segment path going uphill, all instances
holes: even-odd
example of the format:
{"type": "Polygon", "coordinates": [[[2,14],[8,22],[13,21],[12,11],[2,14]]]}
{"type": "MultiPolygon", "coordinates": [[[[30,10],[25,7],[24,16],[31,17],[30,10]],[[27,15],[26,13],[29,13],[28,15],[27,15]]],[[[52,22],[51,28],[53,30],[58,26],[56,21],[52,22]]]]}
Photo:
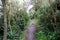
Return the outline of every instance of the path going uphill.
{"type": "Polygon", "coordinates": [[[25,40],[36,40],[35,32],[36,32],[35,24],[35,20],[31,20],[31,21],[28,28],[26,32],[26,36],[25,40]]]}

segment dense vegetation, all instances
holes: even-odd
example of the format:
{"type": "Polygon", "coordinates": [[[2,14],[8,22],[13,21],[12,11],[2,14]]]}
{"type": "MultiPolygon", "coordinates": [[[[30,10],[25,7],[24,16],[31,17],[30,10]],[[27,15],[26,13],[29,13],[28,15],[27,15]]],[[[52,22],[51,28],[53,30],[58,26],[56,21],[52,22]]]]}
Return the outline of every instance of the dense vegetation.
{"type": "MultiPolygon", "coordinates": [[[[60,32],[59,31],[60,31],[60,6],[59,6],[60,5],[60,2],[59,1],[56,1],[50,4],[50,6],[49,5],[46,5],[47,6],[41,7],[41,6],[38,6],[39,4],[34,3],[36,4],[34,8],[35,11],[34,12],[30,12],[30,14],[32,13],[33,15],[31,15],[29,16],[25,9],[24,9],[23,10],[21,9],[20,11],[18,5],[17,5],[18,3],[17,2],[16,3],[13,3],[13,2],[10,4],[7,2],[6,6],[7,5],[7,9],[5,9],[5,10],[8,10],[8,12],[6,11],[5,12],[7,12],[6,14],[6,21],[7,21],[7,38],[8,40],[25,40],[25,33],[26,33],[27,29],[29,27],[29,24],[30,24],[30,20],[34,19],[36,23],[35,25],[36,26],[36,33],[35,33],[36,34],[36,40],[60,40],[60,32]],[[15,4],[17,4],[15,5],[15,4]],[[8,8],[8,7],[10,7],[8,8]],[[14,8],[14,7],[16,7],[14,8]],[[14,4],[14,5],[13,5],[14,4]],[[12,9],[13,8],[13,9],[12,9]]],[[[1,16],[1,18],[0,18],[0,40],[3,40],[3,36],[4,36],[4,29],[5,29],[5,25],[4,25],[4,14],[1,16]]],[[[4,13],[4,11],[2,11],[4,13]]],[[[2,2],[5,5],[4,3],[2,2]]],[[[39,3],[39,2],[38,2],[39,3]]],[[[41,4],[40,5],[41,5],[41,4]]],[[[4,7],[4,6],[3,6],[4,7]]],[[[4,10],[4,9],[3,9],[4,10]]]]}

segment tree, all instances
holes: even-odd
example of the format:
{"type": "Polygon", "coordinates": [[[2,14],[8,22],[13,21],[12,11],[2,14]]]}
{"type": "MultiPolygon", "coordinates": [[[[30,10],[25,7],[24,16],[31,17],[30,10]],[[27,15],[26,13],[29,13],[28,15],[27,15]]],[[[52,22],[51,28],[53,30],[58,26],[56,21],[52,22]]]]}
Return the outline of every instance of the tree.
{"type": "Polygon", "coordinates": [[[7,14],[6,6],[7,0],[1,0],[3,5],[3,9],[4,21],[4,31],[3,40],[7,40],[7,17],[6,12],[7,14]]]}

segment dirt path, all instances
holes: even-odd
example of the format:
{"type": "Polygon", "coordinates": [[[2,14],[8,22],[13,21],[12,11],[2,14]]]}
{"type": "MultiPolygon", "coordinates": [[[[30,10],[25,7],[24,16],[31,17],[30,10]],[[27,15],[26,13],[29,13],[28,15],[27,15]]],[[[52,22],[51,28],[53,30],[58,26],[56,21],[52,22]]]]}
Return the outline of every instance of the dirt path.
{"type": "Polygon", "coordinates": [[[35,21],[33,20],[32,19],[27,30],[26,35],[26,40],[36,40],[35,35],[36,28],[35,27],[35,21]]]}

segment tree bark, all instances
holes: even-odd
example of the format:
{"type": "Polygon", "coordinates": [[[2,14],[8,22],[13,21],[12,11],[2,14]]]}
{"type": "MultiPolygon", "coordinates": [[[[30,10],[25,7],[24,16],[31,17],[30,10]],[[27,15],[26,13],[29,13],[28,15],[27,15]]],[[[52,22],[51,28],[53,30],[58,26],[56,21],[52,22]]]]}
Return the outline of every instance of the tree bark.
{"type": "Polygon", "coordinates": [[[3,5],[3,9],[4,21],[4,31],[3,40],[7,40],[7,17],[6,12],[7,14],[6,7],[6,0],[1,0],[3,5]]]}

